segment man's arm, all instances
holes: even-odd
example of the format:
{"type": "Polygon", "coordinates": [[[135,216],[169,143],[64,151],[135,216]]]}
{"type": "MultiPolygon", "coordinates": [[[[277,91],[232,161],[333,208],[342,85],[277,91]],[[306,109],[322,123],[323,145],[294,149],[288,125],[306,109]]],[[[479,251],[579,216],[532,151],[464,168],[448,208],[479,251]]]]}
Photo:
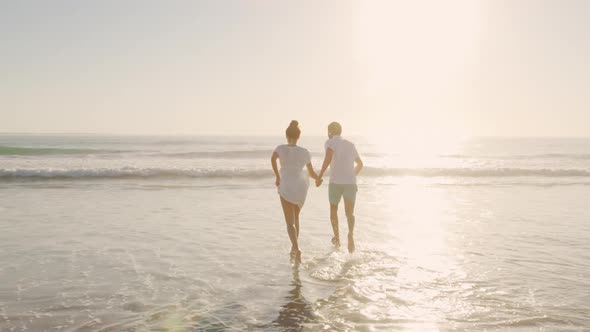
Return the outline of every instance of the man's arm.
{"type": "Polygon", "coordinates": [[[319,177],[316,173],[313,168],[313,166],[310,161],[310,163],[306,164],[309,176],[313,179],[317,181],[321,179],[319,177]]]}
{"type": "Polygon", "coordinates": [[[321,179],[329,166],[332,160],[334,152],[331,148],[327,148],[326,150],[326,154],[324,160],[321,170],[318,176],[321,179]]]}
{"type": "Polygon", "coordinates": [[[363,169],[364,165],[360,157],[358,157],[355,159],[356,165],[355,170],[355,174],[358,175],[361,171],[363,169]]]}

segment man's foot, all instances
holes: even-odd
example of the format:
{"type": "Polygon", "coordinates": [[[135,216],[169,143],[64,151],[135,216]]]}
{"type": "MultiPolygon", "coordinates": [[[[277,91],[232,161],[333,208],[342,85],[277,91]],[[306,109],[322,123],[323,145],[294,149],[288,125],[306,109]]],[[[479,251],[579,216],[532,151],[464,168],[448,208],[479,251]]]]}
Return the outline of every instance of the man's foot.
{"type": "Polygon", "coordinates": [[[348,237],[348,252],[352,254],[355,250],[355,246],[354,239],[352,234],[349,234],[348,237]]]}
{"type": "Polygon", "coordinates": [[[334,236],[331,241],[335,248],[338,249],[340,248],[340,242],[339,238],[334,236]]]}

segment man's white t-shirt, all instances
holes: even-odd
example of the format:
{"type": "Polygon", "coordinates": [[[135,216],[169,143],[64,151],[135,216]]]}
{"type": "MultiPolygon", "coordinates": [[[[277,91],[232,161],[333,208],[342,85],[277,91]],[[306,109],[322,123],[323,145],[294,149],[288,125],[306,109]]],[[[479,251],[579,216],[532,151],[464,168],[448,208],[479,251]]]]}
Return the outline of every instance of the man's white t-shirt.
{"type": "Polygon", "coordinates": [[[355,146],[353,143],[339,136],[334,136],[325,142],[325,150],[329,149],[333,150],[333,157],[330,166],[330,183],[339,184],[356,184],[356,178],[354,162],[359,156],[355,146]]]}

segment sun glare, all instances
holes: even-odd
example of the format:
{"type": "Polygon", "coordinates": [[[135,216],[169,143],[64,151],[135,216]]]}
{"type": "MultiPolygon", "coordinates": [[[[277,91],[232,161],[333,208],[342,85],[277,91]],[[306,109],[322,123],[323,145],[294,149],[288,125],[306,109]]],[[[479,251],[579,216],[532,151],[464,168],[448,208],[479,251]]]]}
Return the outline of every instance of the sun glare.
{"type": "Polygon", "coordinates": [[[398,167],[426,167],[429,165],[436,164],[437,158],[443,155],[448,155],[461,154],[465,143],[468,137],[456,135],[435,135],[426,131],[422,132],[401,132],[383,133],[369,138],[369,143],[375,147],[377,151],[385,155],[390,155],[392,159],[389,163],[398,167]]]}
{"type": "Polygon", "coordinates": [[[367,107],[377,114],[370,127],[380,131],[395,130],[414,139],[416,135],[445,136],[464,136],[469,133],[464,129],[465,122],[461,91],[466,83],[469,69],[477,53],[482,20],[482,10],[480,1],[460,0],[439,2],[438,1],[371,1],[361,2],[359,6],[358,41],[359,65],[367,107]]]}

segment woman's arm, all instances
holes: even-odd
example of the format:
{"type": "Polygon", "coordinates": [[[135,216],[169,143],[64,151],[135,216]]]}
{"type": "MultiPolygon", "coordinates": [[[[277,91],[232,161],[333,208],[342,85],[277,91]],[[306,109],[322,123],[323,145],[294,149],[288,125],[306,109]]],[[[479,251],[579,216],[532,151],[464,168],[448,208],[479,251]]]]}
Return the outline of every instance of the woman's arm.
{"type": "Polygon", "coordinates": [[[276,178],[275,183],[277,187],[280,185],[280,176],[277,164],[277,160],[279,157],[278,153],[276,152],[274,152],[271,158],[271,162],[272,168],[276,178]]]}

